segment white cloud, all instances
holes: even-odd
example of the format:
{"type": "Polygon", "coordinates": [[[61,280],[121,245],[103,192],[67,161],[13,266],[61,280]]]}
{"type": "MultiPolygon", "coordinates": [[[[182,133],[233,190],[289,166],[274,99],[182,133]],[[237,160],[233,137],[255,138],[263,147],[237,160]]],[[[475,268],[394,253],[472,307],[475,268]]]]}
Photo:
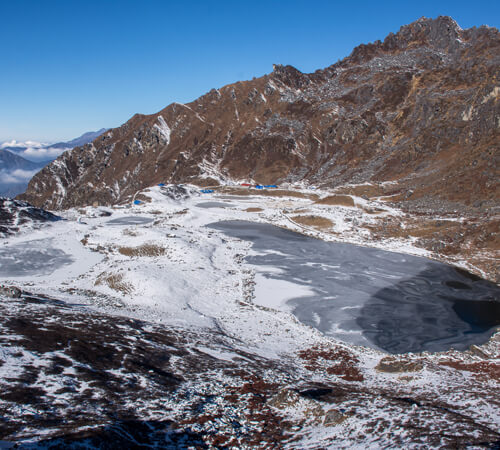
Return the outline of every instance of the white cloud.
{"type": "Polygon", "coordinates": [[[26,182],[30,180],[40,169],[33,170],[31,171],[27,170],[17,169],[11,172],[0,171],[0,181],[2,184],[6,184],[26,182]]]}
{"type": "Polygon", "coordinates": [[[29,160],[36,162],[55,159],[56,158],[65,151],[70,148],[62,148],[64,149],[56,148],[40,148],[30,147],[25,150],[18,152],[17,154],[29,160]]]}
{"type": "Polygon", "coordinates": [[[5,147],[17,148],[15,147],[21,148],[26,147],[37,148],[41,148],[49,144],[47,144],[34,141],[31,141],[19,142],[15,140],[11,140],[13,141],[7,141],[0,144],[0,149],[7,148],[5,147]]]}

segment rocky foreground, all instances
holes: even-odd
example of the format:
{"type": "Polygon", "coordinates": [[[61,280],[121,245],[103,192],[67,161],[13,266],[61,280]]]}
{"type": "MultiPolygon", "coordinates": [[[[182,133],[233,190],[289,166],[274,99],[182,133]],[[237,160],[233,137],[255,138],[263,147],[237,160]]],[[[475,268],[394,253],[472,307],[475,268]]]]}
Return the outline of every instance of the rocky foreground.
{"type": "MultiPolygon", "coordinates": [[[[192,187],[155,187],[140,193],[141,204],[74,209],[60,213],[66,220],[25,228],[4,238],[1,255],[1,268],[0,313],[0,442],[4,448],[77,448],[86,445],[114,448],[153,446],[168,448],[384,448],[388,447],[437,448],[496,448],[500,443],[500,336],[498,332],[484,345],[474,345],[468,350],[394,355],[332,339],[294,319],[294,315],[255,303],[258,280],[243,258],[250,250],[243,242],[220,235],[203,224],[227,218],[273,223],[327,239],[343,229],[343,239],[363,243],[360,223],[369,224],[374,212],[385,217],[398,217],[384,202],[364,203],[362,197],[348,196],[356,206],[338,204],[339,198],[318,191],[313,202],[307,190],[241,195],[225,191],[214,195],[220,206],[207,209],[198,204],[204,200],[192,187]]],[[[381,248],[418,253],[407,240],[380,240],[381,248]]]]}
{"type": "Polygon", "coordinates": [[[415,448],[496,448],[500,441],[497,424],[499,374],[498,355],[498,337],[488,345],[463,354],[451,353],[432,358],[424,355],[392,356],[370,361],[345,345],[325,344],[305,349],[279,360],[264,358],[243,347],[239,341],[222,333],[166,327],[124,317],[106,315],[90,311],[80,306],[19,292],[1,293],[0,382],[0,438],[5,449],[8,443],[47,448],[86,445],[110,448],[121,448],[141,445],[171,448],[227,448],[323,448],[330,445],[336,448],[411,446],[415,448]]]}

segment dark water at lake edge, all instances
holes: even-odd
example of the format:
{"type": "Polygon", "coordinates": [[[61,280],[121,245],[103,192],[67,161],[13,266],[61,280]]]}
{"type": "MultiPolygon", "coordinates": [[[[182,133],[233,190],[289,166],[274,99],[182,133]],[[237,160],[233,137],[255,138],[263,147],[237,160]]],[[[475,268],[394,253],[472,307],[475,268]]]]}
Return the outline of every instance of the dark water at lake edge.
{"type": "Polygon", "coordinates": [[[448,265],[420,257],[343,243],[329,243],[271,225],[244,221],[223,221],[207,225],[230,236],[252,242],[252,249],[259,254],[246,257],[247,262],[263,269],[270,266],[281,270],[265,274],[269,279],[283,280],[307,287],[314,294],[291,299],[287,302],[299,320],[318,329],[327,335],[350,343],[378,348],[391,353],[430,351],[444,351],[452,348],[463,350],[474,344],[481,344],[487,341],[500,323],[500,288],[494,284],[448,265]]]}

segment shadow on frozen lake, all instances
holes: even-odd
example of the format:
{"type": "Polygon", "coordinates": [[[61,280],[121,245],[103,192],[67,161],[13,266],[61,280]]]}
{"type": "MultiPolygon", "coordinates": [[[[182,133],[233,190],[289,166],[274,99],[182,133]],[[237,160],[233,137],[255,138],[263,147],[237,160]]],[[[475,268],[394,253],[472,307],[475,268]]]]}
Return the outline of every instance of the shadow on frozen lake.
{"type": "MultiPolygon", "coordinates": [[[[252,242],[252,253],[245,260],[271,283],[275,281],[293,283],[302,294],[292,295],[284,300],[280,308],[292,312],[302,322],[318,329],[326,335],[355,344],[373,347],[392,353],[431,351],[443,351],[453,348],[461,350],[471,345],[486,342],[500,323],[500,287],[450,266],[424,258],[343,243],[329,243],[270,225],[243,221],[223,221],[207,225],[230,236],[252,242]],[[304,287],[309,291],[310,295],[303,295],[304,287]]],[[[256,303],[274,305],[273,299],[255,298],[256,303]]]]}

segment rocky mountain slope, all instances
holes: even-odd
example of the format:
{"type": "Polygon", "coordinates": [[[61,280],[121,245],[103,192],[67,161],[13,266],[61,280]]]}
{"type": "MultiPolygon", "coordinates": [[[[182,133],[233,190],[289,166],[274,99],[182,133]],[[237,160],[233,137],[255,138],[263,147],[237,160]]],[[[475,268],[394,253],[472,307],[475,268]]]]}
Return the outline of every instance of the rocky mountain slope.
{"type": "Polygon", "coordinates": [[[305,180],[313,184],[331,187],[353,182],[398,180],[400,189],[412,195],[412,203],[423,197],[479,207],[493,205],[499,189],[497,165],[500,119],[499,87],[500,57],[500,34],[496,28],[482,27],[463,30],[448,16],[435,19],[422,18],[379,41],[355,48],[350,56],[325,69],[307,75],[290,66],[276,65],[269,75],[215,89],[189,104],[173,103],[155,115],[134,115],[125,125],[106,133],[90,144],[63,155],[33,179],[24,197],[35,205],[50,208],[66,208],[77,205],[120,202],[138,190],[157,182],[194,182],[208,185],[223,180],[252,180],[263,183],[305,180]]]}

